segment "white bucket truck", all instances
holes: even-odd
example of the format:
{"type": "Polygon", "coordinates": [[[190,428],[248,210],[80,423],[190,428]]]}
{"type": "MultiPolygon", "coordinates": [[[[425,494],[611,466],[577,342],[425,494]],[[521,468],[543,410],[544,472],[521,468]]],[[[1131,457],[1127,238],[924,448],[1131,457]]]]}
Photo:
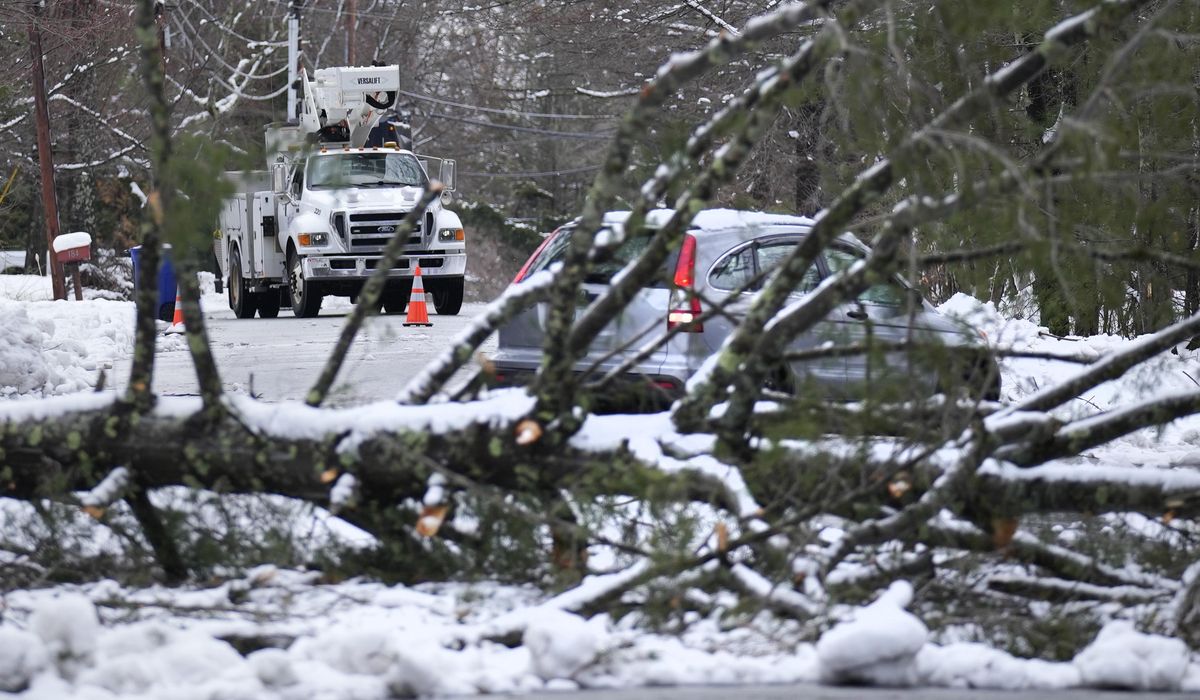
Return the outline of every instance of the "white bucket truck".
{"type": "Polygon", "coordinates": [[[458,314],[463,298],[466,257],[463,226],[457,214],[444,208],[454,187],[455,161],[418,155],[399,147],[393,125],[379,119],[394,102],[400,81],[398,66],[329,68],[316,70],[310,80],[303,70],[300,74],[302,104],[297,124],[272,124],[266,128],[267,171],[227,172],[236,193],[225,201],[220,218],[216,253],[227,281],[229,304],[239,318],[276,317],[281,306],[290,306],[297,317],[317,316],[324,296],[356,297],[378,264],[382,251],[430,181],[432,167],[446,188],[440,201],[436,200],[425,211],[417,228],[410,233],[401,258],[389,272],[382,305],[388,313],[404,312],[418,263],[437,314],[458,314]]]}

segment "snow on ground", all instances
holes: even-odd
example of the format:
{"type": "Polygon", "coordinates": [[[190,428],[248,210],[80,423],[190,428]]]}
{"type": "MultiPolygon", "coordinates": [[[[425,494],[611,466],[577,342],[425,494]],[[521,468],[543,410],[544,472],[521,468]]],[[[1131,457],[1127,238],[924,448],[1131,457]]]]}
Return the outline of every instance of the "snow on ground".
{"type": "MultiPolygon", "coordinates": [[[[81,300],[54,301],[49,278],[35,275],[0,275],[0,347],[0,398],[39,397],[91,390],[98,382],[101,371],[111,371],[114,361],[129,354],[133,347],[135,308],[133,302],[96,298],[81,300]]],[[[200,273],[202,288],[210,291],[202,296],[201,303],[205,311],[225,307],[224,295],[214,294],[212,273],[200,273]]],[[[160,335],[157,340],[158,352],[182,352],[188,349],[183,335],[160,335]]],[[[85,297],[94,296],[85,289],[85,297]]]]}
{"type": "MultiPolygon", "coordinates": [[[[584,596],[571,592],[552,598],[528,588],[485,583],[389,586],[367,581],[321,583],[317,573],[261,568],[215,587],[126,589],[112,581],[6,593],[0,596],[0,688],[23,698],[372,698],[651,685],[872,681],[877,683],[1013,689],[1091,687],[1200,690],[1200,659],[1175,640],[1137,633],[1127,621],[1113,621],[1070,663],[1023,659],[976,643],[934,643],[923,622],[907,610],[912,587],[897,581],[874,604],[844,612],[816,644],[787,642],[801,637],[798,626],[761,613],[748,624],[730,629],[718,616],[737,602],[718,599],[711,618],[688,612],[686,631],[674,636],[646,632],[638,617],[582,619],[573,613],[584,596]],[[279,646],[239,654],[248,638],[279,646]]],[[[53,302],[46,277],[0,276],[0,397],[46,395],[89,390],[102,370],[132,347],[133,304],[106,300],[53,302]]],[[[1100,386],[1061,410],[1061,417],[1081,417],[1163,393],[1194,390],[1200,379],[1200,353],[1178,348],[1120,379],[1100,386]]],[[[996,347],[1096,359],[1131,342],[1116,336],[1057,339],[1029,321],[1006,320],[990,306],[960,295],[941,308],[985,329],[996,347]]],[[[1192,462],[1200,455],[1200,418],[1188,418],[1159,430],[1144,430],[1094,451],[1110,460],[1152,468],[1192,462]]],[[[1077,371],[1078,364],[1021,357],[1002,361],[1005,399],[1016,400],[1077,371]]],[[[597,418],[576,440],[579,446],[603,445],[628,417],[597,418]]],[[[299,415],[295,406],[249,407],[247,416],[266,425],[299,415]]],[[[209,292],[201,300],[206,311],[225,307],[224,296],[209,292]]],[[[181,338],[160,338],[160,352],[186,351],[181,338]]],[[[378,424],[408,420],[398,414],[378,417],[378,424]]],[[[1164,525],[1146,520],[1143,530],[1164,530],[1164,525]]],[[[637,417],[636,431],[647,430],[647,417],[637,417]]]]}
{"type": "MultiPolygon", "coordinates": [[[[1185,342],[1167,353],[1163,353],[1137,366],[1118,379],[1099,385],[1053,412],[1060,419],[1075,420],[1156,397],[1195,391],[1200,387],[1200,350],[1188,350],[1185,342]]],[[[938,309],[943,313],[962,320],[985,331],[992,346],[1004,350],[1046,353],[1093,362],[1129,345],[1133,340],[1111,335],[1060,338],[1049,334],[1045,328],[1026,320],[1004,318],[990,303],[986,304],[964,294],[957,294],[938,309]]],[[[1200,415],[1194,415],[1157,428],[1145,429],[1117,439],[1089,453],[1113,464],[1146,467],[1167,467],[1200,463],[1200,415]]],[[[1003,401],[1018,401],[1041,389],[1058,383],[1084,369],[1079,363],[1046,359],[1010,358],[1001,360],[1003,401]]]]}
{"type": "Polygon", "coordinates": [[[924,624],[902,609],[913,591],[907,582],[896,582],[876,603],[854,610],[815,644],[783,645],[789,626],[762,614],[747,625],[725,630],[719,620],[689,613],[691,626],[679,636],[643,632],[632,615],[615,621],[603,615],[587,620],[556,607],[528,588],[485,583],[388,586],[361,580],[321,585],[318,573],[259,567],[241,578],[208,589],[126,589],[111,581],[6,594],[0,632],[0,688],[27,700],[86,698],[374,698],[512,693],[531,691],[692,684],[814,683],[821,679],[964,688],[1045,689],[1092,687],[1199,691],[1200,665],[1178,641],[1138,633],[1125,623],[1112,623],[1072,662],[1054,663],[1020,658],[977,644],[938,645],[927,642],[924,624]],[[487,637],[497,620],[519,614],[525,621],[515,640],[487,637]]]}
{"type": "Polygon", "coordinates": [[[43,396],[90,390],[96,383],[101,370],[111,370],[114,359],[131,351],[134,327],[134,306],[128,302],[97,299],[78,301],[51,301],[47,281],[31,276],[0,275],[0,341],[0,397],[23,395],[43,396]]]}

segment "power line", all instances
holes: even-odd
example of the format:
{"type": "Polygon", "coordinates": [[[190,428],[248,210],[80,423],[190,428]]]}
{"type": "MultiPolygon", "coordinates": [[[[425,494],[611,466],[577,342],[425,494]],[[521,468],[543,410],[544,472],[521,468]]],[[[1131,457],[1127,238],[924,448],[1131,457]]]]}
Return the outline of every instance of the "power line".
{"type": "Polygon", "coordinates": [[[431,113],[430,117],[450,120],[482,127],[526,133],[530,133],[559,138],[606,141],[610,139],[614,132],[610,130],[602,132],[580,132],[552,130],[501,124],[438,113],[431,113]]]}
{"type": "MultiPolygon", "coordinates": [[[[334,9],[307,6],[302,9],[306,13],[315,13],[331,15],[338,17],[344,16],[347,12],[334,9]]],[[[360,18],[371,18],[389,21],[395,21],[399,10],[391,14],[364,12],[357,12],[356,16],[360,18]]],[[[284,6],[289,6],[289,0],[269,0],[272,4],[284,6]]]]}
{"type": "Polygon", "coordinates": [[[557,119],[608,120],[616,119],[611,115],[565,114],[552,113],[526,112],[517,110],[490,108],[467,104],[436,97],[400,90],[399,93],[414,99],[481,112],[518,117],[557,119]]]}
{"type": "Polygon", "coordinates": [[[529,172],[493,173],[473,172],[460,172],[459,176],[470,177],[503,178],[531,178],[561,176],[579,174],[598,170],[603,166],[597,165],[569,169],[549,171],[529,172]]]}

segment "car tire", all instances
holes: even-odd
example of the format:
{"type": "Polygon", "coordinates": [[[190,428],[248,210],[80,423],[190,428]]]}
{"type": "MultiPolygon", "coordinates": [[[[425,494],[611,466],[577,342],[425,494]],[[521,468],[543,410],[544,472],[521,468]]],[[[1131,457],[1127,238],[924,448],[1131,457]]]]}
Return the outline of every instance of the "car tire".
{"type": "Polygon", "coordinates": [[[434,305],[436,312],[440,315],[457,315],[461,309],[464,293],[464,278],[458,278],[449,280],[439,280],[430,290],[433,294],[434,305]]]}
{"type": "Polygon", "coordinates": [[[242,275],[242,266],[239,249],[235,247],[230,253],[230,268],[228,290],[229,305],[238,319],[248,319],[254,317],[257,305],[257,295],[247,291],[245,280],[242,275]]]}
{"type": "Polygon", "coordinates": [[[319,313],[323,297],[316,284],[304,279],[302,261],[296,253],[294,249],[290,249],[287,257],[288,286],[293,313],[296,317],[305,318],[316,317],[319,313]]]}

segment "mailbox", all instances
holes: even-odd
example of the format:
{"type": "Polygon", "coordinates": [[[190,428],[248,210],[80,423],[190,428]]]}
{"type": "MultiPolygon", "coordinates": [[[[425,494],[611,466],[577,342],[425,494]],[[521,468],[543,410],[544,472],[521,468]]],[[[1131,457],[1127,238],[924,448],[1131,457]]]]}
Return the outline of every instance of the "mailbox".
{"type": "Polygon", "coordinates": [[[74,232],[76,233],[61,234],[53,239],[53,247],[57,261],[61,263],[75,263],[91,260],[90,250],[91,238],[87,232],[74,232]]]}

